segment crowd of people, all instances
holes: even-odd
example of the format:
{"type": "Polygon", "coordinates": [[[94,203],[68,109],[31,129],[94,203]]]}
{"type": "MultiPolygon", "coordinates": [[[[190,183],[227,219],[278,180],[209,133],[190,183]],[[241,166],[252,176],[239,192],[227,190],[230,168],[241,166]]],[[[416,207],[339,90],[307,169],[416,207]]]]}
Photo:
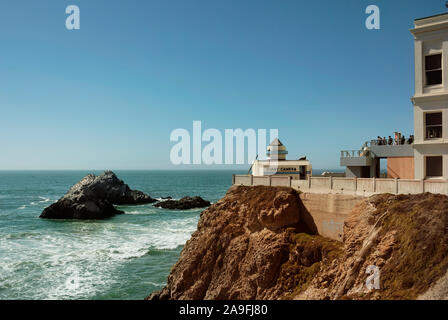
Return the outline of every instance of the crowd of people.
{"type": "Polygon", "coordinates": [[[406,139],[406,137],[405,136],[400,134],[401,135],[395,135],[395,139],[390,136],[386,139],[386,137],[382,137],[378,136],[376,142],[377,145],[397,145],[412,144],[414,141],[414,135],[410,135],[410,137],[406,139]]]}

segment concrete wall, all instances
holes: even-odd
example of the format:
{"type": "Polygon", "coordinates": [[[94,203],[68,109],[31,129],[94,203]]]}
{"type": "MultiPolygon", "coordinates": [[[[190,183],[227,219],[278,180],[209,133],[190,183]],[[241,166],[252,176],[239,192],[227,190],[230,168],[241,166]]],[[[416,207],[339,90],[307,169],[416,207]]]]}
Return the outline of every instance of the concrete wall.
{"type": "Polygon", "coordinates": [[[259,185],[270,186],[270,181],[269,176],[253,176],[253,185],[259,185]]]}
{"type": "Polygon", "coordinates": [[[414,156],[410,157],[397,157],[387,158],[387,177],[392,179],[396,178],[401,179],[414,179],[414,156]]]}
{"type": "Polygon", "coordinates": [[[331,182],[331,177],[311,177],[311,181],[310,186],[311,184],[311,189],[318,190],[327,191],[331,190],[331,185],[330,180],[331,182]]]}
{"type": "Polygon", "coordinates": [[[291,187],[297,190],[299,190],[303,192],[307,192],[305,191],[309,190],[309,180],[292,180],[291,183],[291,187]]]}
{"type": "Polygon", "coordinates": [[[395,194],[397,189],[397,181],[394,179],[376,179],[376,187],[375,192],[378,193],[390,193],[395,194]]]}
{"type": "Polygon", "coordinates": [[[401,194],[416,194],[424,192],[423,185],[423,180],[401,180],[401,179],[397,181],[398,183],[398,193],[401,194]]]}
{"type": "Polygon", "coordinates": [[[357,167],[353,166],[347,166],[346,168],[345,177],[352,178],[358,177],[359,178],[369,178],[375,176],[375,172],[376,166],[375,168],[376,159],[372,159],[372,166],[368,167],[369,166],[361,166],[357,167]]]}
{"type": "Polygon", "coordinates": [[[364,199],[364,197],[360,196],[337,194],[324,194],[302,193],[300,195],[304,208],[301,209],[305,211],[301,216],[311,216],[312,222],[320,235],[342,242],[344,221],[355,205],[364,199]]]}
{"type": "Polygon", "coordinates": [[[369,196],[373,194],[387,193],[398,194],[416,194],[424,192],[438,193],[448,195],[448,180],[424,180],[402,179],[355,178],[319,177],[313,177],[308,180],[294,180],[287,176],[274,176],[258,177],[247,175],[233,175],[233,184],[250,186],[252,185],[279,186],[290,187],[303,192],[319,194],[340,194],[364,196],[369,196]]]}
{"type": "Polygon", "coordinates": [[[380,158],[399,157],[412,157],[414,153],[413,148],[411,144],[406,144],[402,145],[372,145],[370,149],[371,149],[371,153],[376,157],[380,158]]]}
{"type": "Polygon", "coordinates": [[[351,167],[351,166],[355,167],[364,166],[370,166],[372,163],[372,159],[373,158],[365,156],[367,157],[341,157],[340,160],[340,165],[343,166],[347,166],[351,167]]]}
{"type": "Polygon", "coordinates": [[[433,180],[435,181],[430,180],[426,180],[425,182],[424,180],[424,191],[427,192],[439,194],[448,194],[448,184],[441,181],[433,180]]]}
{"type": "Polygon", "coordinates": [[[287,176],[271,176],[271,186],[279,186],[290,187],[291,185],[291,177],[287,176]]]}
{"type": "Polygon", "coordinates": [[[351,178],[359,177],[362,176],[362,167],[358,166],[347,166],[346,169],[346,177],[351,178]]]}
{"type": "Polygon", "coordinates": [[[375,189],[375,179],[369,178],[358,178],[357,181],[357,193],[368,194],[373,193],[375,189]]]}
{"type": "Polygon", "coordinates": [[[234,175],[233,178],[234,181],[233,182],[234,185],[240,185],[251,186],[252,184],[252,176],[248,175],[234,175]]]}
{"type": "Polygon", "coordinates": [[[356,185],[356,181],[355,179],[347,178],[334,178],[333,176],[332,183],[332,190],[342,192],[340,193],[349,192],[355,192],[357,188],[356,185]]]}

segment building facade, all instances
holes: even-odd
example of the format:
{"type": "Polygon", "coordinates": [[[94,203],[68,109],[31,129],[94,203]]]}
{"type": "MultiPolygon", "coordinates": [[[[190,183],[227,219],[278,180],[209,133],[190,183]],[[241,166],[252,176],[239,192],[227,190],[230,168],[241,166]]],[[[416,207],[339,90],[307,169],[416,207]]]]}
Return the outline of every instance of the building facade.
{"type": "Polygon", "coordinates": [[[414,37],[415,49],[415,93],[412,99],[414,107],[414,167],[416,179],[428,179],[439,178],[448,179],[448,13],[415,20],[415,28],[410,30],[414,37]]]}

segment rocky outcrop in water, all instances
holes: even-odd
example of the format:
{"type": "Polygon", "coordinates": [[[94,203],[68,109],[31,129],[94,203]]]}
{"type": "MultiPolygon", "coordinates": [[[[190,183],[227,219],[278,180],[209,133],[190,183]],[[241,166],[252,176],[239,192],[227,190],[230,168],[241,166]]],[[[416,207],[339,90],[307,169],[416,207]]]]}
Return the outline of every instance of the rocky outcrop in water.
{"type": "Polygon", "coordinates": [[[171,199],[164,201],[158,202],[153,206],[168,209],[179,209],[183,210],[197,208],[202,208],[210,206],[210,202],[201,198],[202,197],[197,196],[193,197],[184,197],[179,200],[171,200],[171,199]]]}
{"type": "Polygon", "coordinates": [[[172,269],[165,287],[161,291],[151,294],[148,299],[357,299],[407,299],[448,298],[448,196],[432,194],[408,195],[376,195],[361,201],[351,212],[345,222],[343,243],[312,234],[314,229],[297,193],[290,188],[233,186],[225,197],[201,213],[197,230],[186,244],[178,261],[172,269]],[[371,265],[379,268],[379,290],[372,290],[366,287],[367,269],[371,265]]]}
{"type": "Polygon", "coordinates": [[[107,171],[98,176],[90,174],[85,177],[76,184],[70,188],[68,192],[59,200],[45,209],[40,216],[41,218],[60,219],[102,219],[110,217],[116,214],[122,214],[122,211],[115,209],[114,205],[132,205],[150,203],[157,201],[140,191],[132,190],[111,171],[107,171]]]}

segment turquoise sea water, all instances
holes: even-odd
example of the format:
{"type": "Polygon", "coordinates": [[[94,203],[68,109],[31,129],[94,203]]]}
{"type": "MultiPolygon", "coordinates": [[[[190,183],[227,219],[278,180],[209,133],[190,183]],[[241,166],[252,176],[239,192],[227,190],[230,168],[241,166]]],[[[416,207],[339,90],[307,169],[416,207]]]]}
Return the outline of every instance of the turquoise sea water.
{"type": "MultiPolygon", "coordinates": [[[[152,292],[164,286],[171,267],[177,260],[184,244],[195,230],[201,209],[178,211],[156,208],[151,205],[133,206],[119,206],[126,214],[100,221],[57,221],[37,218],[44,208],[65,194],[67,189],[91,171],[38,171],[8,172],[0,172],[0,299],[142,299],[152,292]]],[[[140,190],[155,198],[167,196],[178,198],[188,195],[198,195],[214,203],[223,196],[231,184],[232,171],[115,171],[118,177],[134,189],[140,190]]]]}

